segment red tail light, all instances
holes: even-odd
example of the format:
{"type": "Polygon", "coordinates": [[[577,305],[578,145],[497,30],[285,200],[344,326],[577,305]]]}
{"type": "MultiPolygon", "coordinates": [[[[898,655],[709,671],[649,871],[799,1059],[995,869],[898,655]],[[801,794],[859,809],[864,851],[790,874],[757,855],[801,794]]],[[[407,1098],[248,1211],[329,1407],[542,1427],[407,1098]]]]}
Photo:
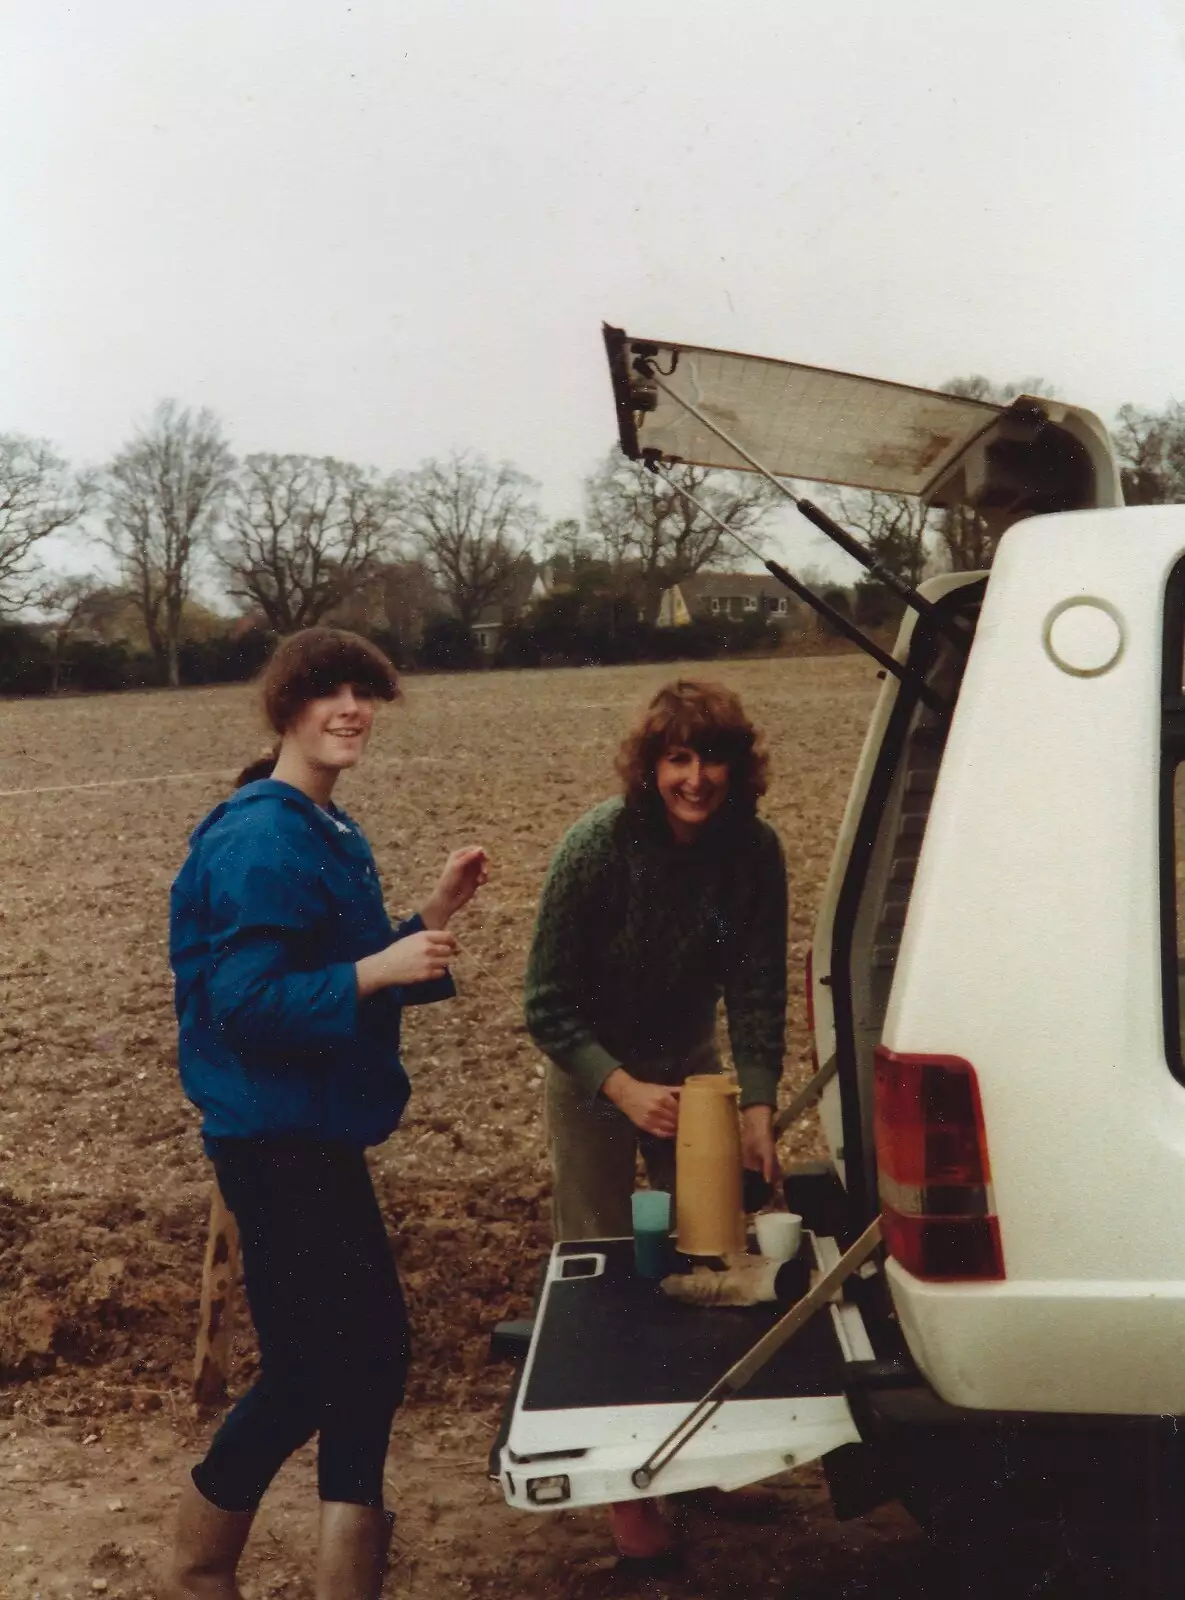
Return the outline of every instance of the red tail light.
{"type": "Polygon", "coordinates": [[[990,1165],[977,1078],[969,1062],[956,1057],[896,1054],[880,1046],[875,1051],[875,1133],[885,1237],[888,1251],[912,1275],[933,1281],[1002,1279],[1005,1275],[998,1218],[994,1212],[990,1165]]]}

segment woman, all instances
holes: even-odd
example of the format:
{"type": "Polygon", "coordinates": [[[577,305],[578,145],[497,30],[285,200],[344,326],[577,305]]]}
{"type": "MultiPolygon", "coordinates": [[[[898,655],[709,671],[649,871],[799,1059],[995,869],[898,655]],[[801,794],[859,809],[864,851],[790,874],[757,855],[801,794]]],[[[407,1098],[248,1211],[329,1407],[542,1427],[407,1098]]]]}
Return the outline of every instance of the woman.
{"type": "MultiPolygon", "coordinates": [[[[660,689],[617,756],[624,794],[594,807],[569,830],[551,863],[540,906],[526,980],[526,1021],[533,1038],[549,1058],[545,1088],[546,1125],[553,1176],[553,1222],[557,1240],[620,1237],[631,1233],[631,1197],[639,1148],[652,1186],[672,1190],[679,1087],[691,1073],[721,1070],[715,1037],[717,1002],[723,997],[739,1084],[744,1162],[772,1183],[778,1174],[772,1119],[783,1059],[786,994],[786,876],[780,841],[756,810],[766,786],[767,758],[737,696],[721,685],[683,680],[660,689]]],[[[652,1502],[634,1501],[611,1508],[613,1533],[624,1555],[655,1555],[669,1547],[669,1534],[652,1502]]]]}
{"type": "Polygon", "coordinates": [[[456,944],[446,925],[486,879],[486,854],[476,846],[453,853],[421,911],[395,928],[387,918],[372,853],[356,824],[330,800],[338,775],[359,762],[371,734],[376,702],[398,698],[397,674],[384,655],[355,634],[316,627],[282,641],[261,680],[264,711],[278,739],[273,756],[245,770],[237,793],[200,823],[172,892],[171,935],[182,1087],[203,1113],[203,1136],[223,1195],[240,1230],[246,1291],[259,1341],[260,1378],[229,1413],[182,1496],[170,1591],[175,1600],[234,1600],[236,1567],[261,1497],[286,1457],[317,1433],[321,1520],[316,1589],[318,1600],[362,1600],[379,1594],[393,1519],[383,1509],[383,1472],[393,1414],[402,1398],[408,1354],[407,1322],[399,1281],[363,1154],[396,1128],[411,1090],[398,1053],[401,1008],[453,994],[447,968],[456,944]]]}

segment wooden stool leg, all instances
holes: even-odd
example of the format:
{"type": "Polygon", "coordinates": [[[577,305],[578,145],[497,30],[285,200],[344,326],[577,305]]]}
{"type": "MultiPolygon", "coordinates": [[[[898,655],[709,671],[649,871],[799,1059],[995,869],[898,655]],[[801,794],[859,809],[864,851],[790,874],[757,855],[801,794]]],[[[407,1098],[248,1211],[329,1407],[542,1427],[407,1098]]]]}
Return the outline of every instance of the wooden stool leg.
{"type": "Polygon", "coordinates": [[[231,1374],[233,1317],[236,1289],[240,1268],[240,1246],[237,1226],[215,1181],[202,1277],[198,1335],[194,1363],[194,1397],[199,1404],[212,1406],[224,1403],[231,1374]]]}

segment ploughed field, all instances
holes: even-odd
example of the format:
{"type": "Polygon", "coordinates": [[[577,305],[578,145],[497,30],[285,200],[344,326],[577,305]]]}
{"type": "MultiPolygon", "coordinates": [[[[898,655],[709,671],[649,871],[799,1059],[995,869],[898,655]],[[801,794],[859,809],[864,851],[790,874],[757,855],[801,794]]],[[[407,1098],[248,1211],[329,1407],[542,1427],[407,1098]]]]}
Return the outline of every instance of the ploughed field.
{"type": "MultiPolygon", "coordinates": [[[[187,1393],[210,1184],[193,1112],[179,1094],[167,953],[167,895],[190,829],[227,791],[236,770],[264,741],[251,691],[239,687],[0,705],[0,1525],[0,1595],[150,1595],[176,1489],[213,1420],[195,1415],[187,1393]]],[[[337,796],[370,836],[392,910],[413,909],[453,846],[480,841],[492,855],[491,884],[457,922],[459,999],[406,1014],[406,1059],[415,1089],[402,1129],[372,1159],[411,1306],[416,1350],[410,1402],[398,1421],[389,1467],[401,1555],[391,1594],[630,1595],[637,1580],[615,1569],[598,1514],[531,1516],[509,1511],[484,1477],[485,1456],[511,1371],[487,1361],[489,1332],[499,1319],[525,1315],[549,1235],[538,1057],[522,1027],[519,994],[536,901],[551,851],[568,823],[615,788],[611,757],[629,720],[675,669],[655,666],[409,679],[405,703],[383,712],[363,769],[342,779],[337,796]]],[[[734,686],[767,736],[774,770],[765,812],[780,830],[789,860],[791,1004],[785,1095],[810,1074],[801,975],[818,898],[877,683],[863,657],[840,655],[684,667],[734,686]]],[[[804,1473],[776,1485],[777,1518],[750,1526],[696,1505],[681,1508],[690,1540],[684,1570],[635,1592],[685,1594],[922,1593],[913,1527],[893,1510],[842,1528],[831,1519],[817,1474],[804,1473]]],[[[242,1571],[248,1595],[309,1595],[314,1499],[311,1451],[286,1467],[262,1514],[242,1571]]],[[[784,1159],[815,1153],[818,1129],[811,1118],[783,1142],[784,1159]]],[[[250,1378],[254,1352],[240,1317],[233,1389],[250,1378]]]]}

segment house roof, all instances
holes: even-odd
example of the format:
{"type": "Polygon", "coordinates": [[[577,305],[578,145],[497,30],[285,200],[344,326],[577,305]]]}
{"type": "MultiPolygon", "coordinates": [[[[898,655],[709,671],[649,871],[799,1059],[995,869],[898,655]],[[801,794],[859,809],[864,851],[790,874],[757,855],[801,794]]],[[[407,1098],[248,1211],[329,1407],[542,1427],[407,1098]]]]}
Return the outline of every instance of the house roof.
{"type": "Polygon", "coordinates": [[[547,588],[547,569],[538,565],[525,553],[516,563],[502,592],[497,599],[483,607],[476,620],[475,626],[490,627],[502,625],[509,618],[521,613],[533,597],[537,579],[542,576],[547,588]]]}
{"type": "Polygon", "coordinates": [[[784,586],[770,575],[759,573],[702,572],[677,584],[686,605],[696,600],[740,596],[756,596],[785,597],[788,593],[784,586]]]}

